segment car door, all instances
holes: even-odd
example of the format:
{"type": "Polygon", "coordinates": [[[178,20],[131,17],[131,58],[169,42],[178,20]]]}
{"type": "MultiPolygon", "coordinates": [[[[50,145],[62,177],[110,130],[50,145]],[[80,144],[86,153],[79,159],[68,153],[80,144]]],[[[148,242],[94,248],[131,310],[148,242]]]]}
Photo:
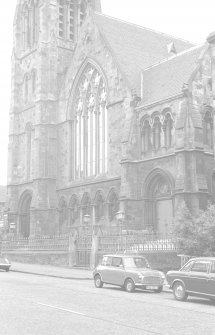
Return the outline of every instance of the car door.
{"type": "Polygon", "coordinates": [[[122,257],[113,257],[112,259],[112,263],[110,276],[110,280],[109,282],[115,285],[120,285],[121,287],[124,283],[125,279],[125,271],[123,263],[122,257]]]}
{"type": "Polygon", "coordinates": [[[193,292],[196,293],[208,294],[208,274],[210,266],[210,261],[200,260],[195,260],[189,272],[189,276],[187,279],[186,287],[187,291],[193,292]]]}
{"type": "Polygon", "coordinates": [[[109,282],[109,280],[111,276],[111,271],[112,265],[111,267],[112,261],[112,257],[110,256],[104,256],[100,267],[99,268],[99,272],[101,276],[103,282],[109,282]]]}
{"type": "Polygon", "coordinates": [[[210,295],[214,296],[215,299],[215,261],[213,261],[211,267],[208,277],[208,291],[210,295]]]}

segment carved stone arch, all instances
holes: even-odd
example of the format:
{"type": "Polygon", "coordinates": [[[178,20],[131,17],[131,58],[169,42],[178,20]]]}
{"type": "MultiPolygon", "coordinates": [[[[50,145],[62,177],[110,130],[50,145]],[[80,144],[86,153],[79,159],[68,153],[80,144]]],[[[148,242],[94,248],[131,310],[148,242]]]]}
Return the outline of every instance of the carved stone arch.
{"type": "Polygon", "coordinates": [[[143,197],[145,201],[144,220],[146,228],[154,232],[164,235],[166,235],[170,233],[173,217],[173,198],[174,182],[173,178],[170,173],[159,168],[156,168],[148,175],[144,183],[143,188],[143,197]]]}
{"type": "Polygon", "coordinates": [[[27,190],[23,192],[20,198],[18,207],[19,219],[19,229],[18,227],[19,233],[20,235],[27,238],[30,236],[31,230],[31,205],[32,201],[33,193],[31,190],[27,190]]]}

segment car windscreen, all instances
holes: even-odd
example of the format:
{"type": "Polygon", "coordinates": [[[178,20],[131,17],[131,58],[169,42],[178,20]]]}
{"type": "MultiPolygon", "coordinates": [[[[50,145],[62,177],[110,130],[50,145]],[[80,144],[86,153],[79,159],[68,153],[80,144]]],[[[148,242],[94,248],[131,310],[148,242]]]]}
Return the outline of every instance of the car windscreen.
{"type": "Polygon", "coordinates": [[[142,268],[149,268],[149,264],[148,264],[147,260],[141,257],[128,257],[124,258],[124,265],[125,267],[142,268]]]}

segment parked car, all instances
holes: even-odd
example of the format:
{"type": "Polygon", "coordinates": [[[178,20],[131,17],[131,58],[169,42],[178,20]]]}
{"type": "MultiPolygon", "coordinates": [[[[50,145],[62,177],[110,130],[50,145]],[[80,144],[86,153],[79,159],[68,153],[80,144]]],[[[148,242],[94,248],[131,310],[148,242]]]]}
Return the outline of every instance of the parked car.
{"type": "Polygon", "coordinates": [[[169,271],[167,274],[167,280],[170,287],[173,291],[174,296],[176,300],[183,301],[187,299],[188,295],[192,296],[196,296],[210,299],[215,301],[215,257],[200,257],[191,259],[178,271],[169,271]]]}
{"type": "Polygon", "coordinates": [[[104,283],[119,286],[123,288],[128,292],[133,292],[137,288],[151,290],[158,293],[162,291],[165,278],[165,275],[160,271],[151,269],[147,259],[141,256],[133,255],[120,255],[104,255],[101,264],[97,266],[93,273],[94,281],[96,287],[101,288],[104,283]]]}
{"type": "Polygon", "coordinates": [[[1,255],[0,256],[0,269],[4,270],[8,272],[11,266],[10,262],[4,257],[1,255]]]}

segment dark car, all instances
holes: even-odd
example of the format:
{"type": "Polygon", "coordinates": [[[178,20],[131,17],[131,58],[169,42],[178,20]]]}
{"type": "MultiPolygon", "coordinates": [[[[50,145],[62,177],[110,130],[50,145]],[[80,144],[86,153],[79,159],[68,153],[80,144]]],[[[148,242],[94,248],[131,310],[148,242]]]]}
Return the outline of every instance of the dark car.
{"type": "Polygon", "coordinates": [[[151,268],[146,258],[139,256],[120,255],[105,255],[100,265],[97,266],[93,273],[94,281],[96,287],[101,288],[104,283],[119,286],[123,288],[128,292],[133,292],[137,288],[152,290],[158,293],[162,291],[165,278],[165,275],[160,271],[151,269],[151,268]]]}
{"type": "Polygon", "coordinates": [[[167,280],[170,287],[173,290],[174,298],[180,301],[184,301],[187,299],[188,295],[206,298],[213,300],[215,300],[215,257],[200,257],[191,259],[178,271],[169,271],[167,274],[167,280]]]}
{"type": "Polygon", "coordinates": [[[0,269],[5,270],[7,272],[8,272],[11,266],[10,262],[4,257],[5,256],[0,255],[0,269]]]}

